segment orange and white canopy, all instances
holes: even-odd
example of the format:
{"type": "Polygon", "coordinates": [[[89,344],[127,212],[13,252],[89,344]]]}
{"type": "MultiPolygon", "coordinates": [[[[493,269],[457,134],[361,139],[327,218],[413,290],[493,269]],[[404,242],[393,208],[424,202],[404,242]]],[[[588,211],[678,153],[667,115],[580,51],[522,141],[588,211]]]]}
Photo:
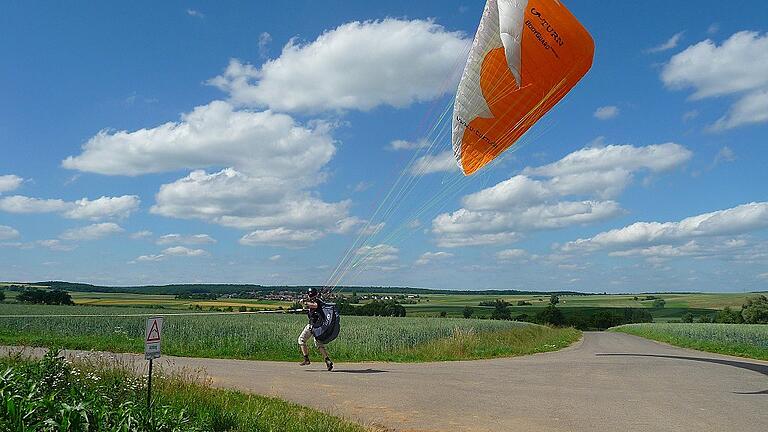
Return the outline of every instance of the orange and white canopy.
{"type": "Polygon", "coordinates": [[[470,175],[510,147],[535,123],[567,94],[591,67],[594,53],[594,43],[590,35],[564,5],[559,0],[488,0],[473,43],[456,95],[452,125],[452,145],[458,163],[465,175],[470,175]]]}

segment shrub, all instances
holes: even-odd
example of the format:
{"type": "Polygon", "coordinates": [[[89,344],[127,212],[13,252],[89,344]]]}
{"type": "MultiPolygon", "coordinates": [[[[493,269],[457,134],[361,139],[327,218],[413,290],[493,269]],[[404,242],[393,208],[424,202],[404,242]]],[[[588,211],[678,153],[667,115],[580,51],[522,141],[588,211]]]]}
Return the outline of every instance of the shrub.
{"type": "Polygon", "coordinates": [[[751,298],[743,305],[741,314],[745,323],[754,324],[768,324],[768,298],[763,295],[751,298]]]}
{"type": "Polygon", "coordinates": [[[559,303],[560,302],[558,296],[553,294],[550,298],[551,299],[549,301],[550,305],[555,305],[559,303]]]}
{"type": "Polygon", "coordinates": [[[511,320],[511,311],[508,303],[502,300],[497,300],[494,304],[494,309],[491,315],[491,318],[497,320],[511,320]]]}
{"type": "Polygon", "coordinates": [[[537,322],[559,326],[563,325],[565,322],[564,316],[560,310],[556,308],[552,303],[547,307],[541,311],[536,314],[536,320],[537,322]]]}
{"type": "Polygon", "coordinates": [[[666,303],[664,299],[656,298],[653,302],[653,308],[658,308],[656,309],[664,308],[666,303]]]}
{"type": "Polygon", "coordinates": [[[471,318],[474,312],[473,308],[469,307],[471,306],[466,306],[463,310],[463,316],[468,319],[471,318]]]}
{"type": "Polygon", "coordinates": [[[686,312],[681,318],[681,322],[686,323],[692,323],[694,322],[694,318],[692,313],[688,312],[686,312]]]}
{"type": "Polygon", "coordinates": [[[718,312],[715,316],[714,322],[716,323],[739,324],[744,322],[741,312],[734,311],[729,307],[725,307],[724,309],[718,312]]]}
{"type": "Polygon", "coordinates": [[[532,305],[532,303],[522,300],[521,300],[517,302],[517,306],[528,306],[532,305]]]}

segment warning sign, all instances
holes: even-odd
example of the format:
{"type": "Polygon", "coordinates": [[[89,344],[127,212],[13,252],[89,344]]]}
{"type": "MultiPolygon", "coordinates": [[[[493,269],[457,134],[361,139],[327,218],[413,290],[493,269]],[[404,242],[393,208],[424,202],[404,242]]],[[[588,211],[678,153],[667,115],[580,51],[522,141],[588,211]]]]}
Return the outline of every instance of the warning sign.
{"type": "Polygon", "coordinates": [[[152,359],[160,357],[161,335],[162,334],[163,318],[161,317],[152,317],[147,319],[145,338],[145,359],[152,359]]]}

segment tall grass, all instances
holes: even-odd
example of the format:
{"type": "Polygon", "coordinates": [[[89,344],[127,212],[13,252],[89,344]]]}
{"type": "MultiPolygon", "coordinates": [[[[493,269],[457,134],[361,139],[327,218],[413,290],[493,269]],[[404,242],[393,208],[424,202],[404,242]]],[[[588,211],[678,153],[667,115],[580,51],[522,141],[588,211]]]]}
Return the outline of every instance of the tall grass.
{"type": "MultiPolygon", "coordinates": [[[[453,319],[364,317],[343,317],[341,335],[329,347],[334,358],[340,361],[386,360],[395,361],[423,361],[453,359],[482,358],[506,355],[516,355],[558,349],[578,339],[578,332],[504,321],[453,319]]],[[[221,315],[168,316],[165,320],[163,334],[163,352],[168,355],[266,360],[295,360],[298,352],[296,339],[307,321],[304,315],[236,315],[221,315]]],[[[142,352],[145,318],[141,317],[7,317],[0,316],[0,344],[42,346],[59,346],[75,349],[91,349],[120,352],[142,352]]]]}
{"type": "Polygon", "coordinates": [[[86,363],[71,363],[58,357],[52,351],[39,361],[26,360],[19,357],[0,359],[0,430],[19,432],[90,431],[111,432],[201,432],[243,431],[364,432],[363,427],[316,411],[272,398],[213,389],[203,381],[190,379],[190,375],[157,376],[153,387],[155,396],[151,412],[147,409],[145,381],[126,366],[86,363]]]}
{"type": "Polygon", "coordinates": [[[680,323],[646,323],[642,324],[628,324],[611,329],[611,331],[623,332],[683,347],[718,353],[759,359],[768,360],[768,325],[750,324],[681,323],[680,323]]]}

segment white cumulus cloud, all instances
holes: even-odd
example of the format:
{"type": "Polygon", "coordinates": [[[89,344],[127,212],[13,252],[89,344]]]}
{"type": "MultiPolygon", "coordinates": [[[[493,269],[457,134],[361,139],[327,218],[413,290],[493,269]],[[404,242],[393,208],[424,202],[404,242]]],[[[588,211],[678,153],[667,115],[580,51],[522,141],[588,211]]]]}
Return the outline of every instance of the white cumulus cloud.
{"type": "Polygon", "coordinates": [[[603,106],[598,108],[597,108],[593,115],[596,118],[600,120],[606,120],[614,118],[618,116],[620,112],[619,108],[615,106],[603,106]]]}
{"type": "Polygon", "coordinates": [[[114,223],[101,223],[89,225],[84,227],[76,228],[64,231],[59,237],[60,239],[74,241],[97,240],[115,234],[122,233],[125,229],[114,223]]]}
{"type": "Polygon", "coordinates": [[[709,127],[709,130],[717,132],[735,128],[744,125],[768,122],[768,88],[764,90],[757,90],[748,94],[732,105],[728,112],[709,127]]]}
{"type": "Polygon", "coordinates": [[[150,231],[148,230],[143,230],[141,231],[135,232],[130,235],[130,238],[136,240],[145,239],[150,237],[154,234],[150,231]]]}
{"type": "Polygon", "coordinates": [[[212,79],[208,83],[228,93],[232,102],[238,105],[265,107],[281,111],[368,110],[380,105],[403,107],[415,102],[431,100],[453,90],[444,84],[445,78],[454,72],[457,63],[471,42],[463,33],[449,31],[431,21],[393,19],[389,18],[379,21],[351,22],[324,33],[311,43],[302,44],[293,39],[285,45],[279,58],[267,61],[260,69],[233,58],[223,74],[212,79]]]}
{"type": "Polygon", "coordinates": [[[92,201],[86,198],[70,202],[59,199],[42,199],[16,195],[0,198],[0,211],[12,213],[59,213],[66,218],[75,219],[85,219],[95,221],[105,219],[122,219],[127,217],[139,207],[140,201],[137,196],[129,195],[118,197],[109,197],[103,196],[92,201]]]}
{"type": "Polygon", "coordinates": [[[430,174],[440,172],[459,172],[459,168],[452,150],[448,150],[435,155],[425,155],[417,159],[411,168],[411,173],[414,175],[430,174]]]}
{"type": "Polygon", "coordinates": [[[42,240],[35,242],[39,245],[50,250],[55,251],[70,251],[74,250],[78,246],[63,242],[57,239],[48,239],[46,240],[42,240]]]}
{"type": "Polygon", "coordinates": [[[143,262],[152,262],[161,261],[165,259],[167,255],[159,254],[156,254],[152,255],[143,255],[136,258],[136,261],[143,262]]]}
{"type": "Polygon", "coordinates": [[[140,204],[139,196],[131,195],[117,197],[109,197],[103,196],[95,200],[91,200],[84,198],[76,201],[70,204],[71,208],[64,213],[64,217],[75,219],[85,219],[92,220],[111,219],[115,218],[119,219],[126,218],[133,212],[137,210],[140,204]]]}
{"type": "Polygon", "coordinates": [[[207,234],[181,235],[183,234],[169,234],[159,237],[156,243],[160,245],[175,244],[184,244],[188,245],[201,244],[209,244],[216,243],[216,240],[207,234]]]}
{"type": "Polygon", "coordinates": [[[16,238],[20,235],[18,231],[10,226],[0,225],[0,241],[3,240],[8,240],[16,238]]]}
{"type": "Polygon", "coordinates": [[[451,253],[441,251],[436,252],[426,252],[419,257],[413,264],[418,266],[425,265],[432,263],[436,261],[444,260],[455,256],[451,253]]]}
{"type": "Polygon", "coordinates": [[[627,145],[610,145],[603,147],[585,148],[572,153],[554,163],[535,168],[526,168],[523,173],[530,175],[555,176],[621,169],[631,171],[645,169],[655,172],[666,171],[677,167],[692,158],[692,152],[679,144],[673,143],[667,143],[638,147],[627,145]]]}
{"type": "Polygon", "coordinates": [[[690,46],[670,59],[664,66],[661,73],[661,79],[668,88],[676,90],[692,88],[694,92],[691,96],[691,100],[730,95],[739,95],[740,99],[730,108],[729,112],[710,126],[710,130],[719,131],[735,128],[743,125],[768,122],[766,111],[768,107],[768,34],[750,31],[742,31],[732,35],[720,45],[709,39],[690,46]]]}
{"type": "Polygon", "coordinates": [[[239,240],[240,244],[248,246],[268,245],[272,246],[295,247],[304,247],[326,236],[322,231],[310,229],[302,230],[297,230],[281,227],[279,228],[264,230],[256,230],[245,235],[239,240]]]}
{"type": "Polygon", "coordinates": [[[393,140],[386,148],[389,150],[397,151],[402,150],[416,150],[429,147],[431,143],[425,139],[421,139],[416,141],[398,140],[393,140]]]}
{"type": "Polygon", "coordinates": [[[630,183],[636,173],[666,171],[680,166],[691,158],[691,152],[678,144],[668,143],[643,147],[611,145],[597,148],[585,148],[572,153],[556,162],[539,167],[525,169],[522,175],[517,175],[500,183],[464,197],[462,201],[463,207],[455,211],[438,215],[432,222],[432,232],[436,237],[437,244],[442,247],[453,247],[510,243],[519,240],[522,233],[563,228],[575,225],[588,224],[612,218],[623,213],[621,206],[614,200],[630,183]]]}
{"type": "Polygon", "coordinates": [[[646,50],[646,52],[651,53],[656,53],[670,50],[676,48],[678,44],[684,33],[685,32],[679,32],[672,36],[668,40],[661,44],[655,47],[646,50]]]}
{"type": "Polygon", "coordinates": [[[7,192],[12,191],[16,189],[23,183],[24,179],[15,175],[2,175],[0,178],[0,194],[7,192]]]}
{"type": "Polygon", "coordinates": [[[399,260],[398,253],[399,253],[399,249],[393,246],[386,244],[378,244],[373,246],[367,245],[360,247],[355,251],[356,255],[360,256],[358,264],[373,265],[384,265],[391,264],[399,260]]]}
{"type": "Polygon", "coordinates": [[[520,249],[506,249],[501,251],[497,252],[496,257],[499,261],[513,261],[528,257],[527,251],[520,249]]]}
{"type": "Polygon", "coordinates": [[[12,213],[47,213],[67,211],[71,207],[70,204],[60,199],[40,199],[17,195],[0,198],[0,211],[12,213]]]}
{"type": "Polygon", "coordinates": [[[214,101],[206,105],[196,107],[192,112],[183,114],[180,122],[169,122],[154,128],[114,132],[103,130],[86,142],[80,155],[67,157],[61,164],[66,168],[109,175],[134,175],[211,167],[232,167],[239,171],[254,174],[258,173],[260,177],[294,178],[302,176],[307,172],[314,174],[331,159],[336,150],[328,126],[322,123],[316,123],[311,127],[300,126],[289,116],[268,111],[258,112],[235,110],[228,102],[214,101]]]}
{"type": "Polygon", "coordinates": [[[204,256],[208,255],[208,252],[202,249],[193,249],[182,246],[175,246],[173,247],[169,247],[162,251],[162,255],[169,256],[176,256],[191,257],[204,256]]]}
{"type": "Polygon", "coordinates": [[[768,202],[754,202],[728,209],[716,211],[686,218],[677,222],[637,222],[626,227],[600,233],[591,238],[574,240],[562,246],[563,251],[575,251],[582,250],[591,251],[605,249],[613,250],[630,249],[649,246],[682,243],[701,237],[711,237],[743,234],[766,228],[768,228],[768,202]]]}
{"type": "Polygon", "coordinates": [[[327,203],[308,192],[296,188],[302,185],[281,179],[273,178],[252,177],[231,169],[226,169],[217,173],[209,174],[203,171],[194,171],[188,176],[173,183],[163,185],[156,196],[156,203],[151,209],[152,213],[170,217],[189,219],[198,219],[230,227],[247,230],[257,228],[310,228],[330,230],[347,217],[350,202],[327,203]]]}
{"type": "Polygon", "coordinates": [[[62,163],[67,168],[112,175],[132,175],[193,169],[187,176],[161,186],[149,212],[171,218],[195,219],[244,230],[268,231],[278,229],[321,232],[319,237],[335,230],[337,225],[349,218],[350,201],[327,203],[310,190],[325,180],[324,168],[337,150],[327,124],[315,121],[308,126],[300,125],[290,116],[269,111],[257,112],[236,109],[228,102],[214,101],[182,116],[181,121],[168,123],[154,128],[114,132],[102,131],[84,145],[82,154],[68,158],[62,163]],[[208,167],[216,167],[211,172],[201,168],[208,167]]]}

